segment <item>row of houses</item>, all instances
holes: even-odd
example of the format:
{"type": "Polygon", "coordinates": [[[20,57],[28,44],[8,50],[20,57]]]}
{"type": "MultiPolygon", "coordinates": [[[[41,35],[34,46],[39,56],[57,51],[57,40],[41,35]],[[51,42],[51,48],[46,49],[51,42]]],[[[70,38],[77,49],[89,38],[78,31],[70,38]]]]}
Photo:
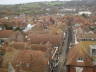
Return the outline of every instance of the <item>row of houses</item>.
{"type": "Polygon", "coordinates": [[[76,16],[68,16],[60,17],[52,16],[54,17],[46,16],[38,18],[34,23],[36,24],[28,24],[25,28],[24,30],[12,30],[14,29],[8,30],[6,29],[0,30],[0,70],[3,69],[7,72],[7,71],[11,72],[49,72],[53,70],[51,69],[57,66],[58,66],[58,62],[59,56],[58,54],[61,54],[57,51],[61,50],[60,51],[63,49],[60,49],[65,35],[64,31],[66,31],[67,23],[68,25],[68,19],[70,19],[69,21],[71,21],[73,25],[72,24],[74,36],[74,40],[72,44],[70,44],[70,48],[68,53],[66,65],[68,69],[68,72],[95,72],[95,56],[96,50],[95,52],[96,44],[96,39],[95,30],[88,31],[91,29],[87,29],[91,26],[93,26],[90,21],[89,19],[86,19],[82,17],[76,16]],[[36,26],[31,26],[34,25],[36,26]]]}
{"type": "Polygon", "coordinates": [[[86,33],[86,29],[84,30],[82,26],[79,25],[78,28],[74,27],[73,26],[74,32],[74,41],[71,45],[69,49],[69,52],[68,52],[66,65],[68,69],[68,72],[96,72],[96,35],[94,31],[87,31],[86,33]]]}
{"type": "MultiPolygon", "coordinates": [[[[24,31],[26,30],[8,30],[6,29],[0,30],[0,48],[1,52],[2,52],[4,53],[0,55],[0,69],[1,71],[5,70],[5,72],[34,72],[49,72],[52,67],[52,66],[56,66],[55,62],[57,61],[58,57],[59,56],[55,56],[58,50],[59,50],[59,45],[60,47],[63,37],[63,32],[58,33],[59,32],[54,31],[57,33],[52,33],[51,31],[56,27],[57,28],[55,25],[54,27],[54,20],[50,17],[43,17],[45,18],[40,18],[43,22],[44,25],[47,25],[48,29],[47,32],[45,28],[41,29],[43,30],[38,31],[37,27],[40,25],[37,19],[37,23],[36,26],[38,26],[33,28],[35,29],[32,29],[32,27],[28,30],[24,31]],[[50,31],[49,25],[53,27],[53,29],[52,27],[50,31]],[[48,20],[46,19],[48,18],[48,20]]],[[[27,29],[26,26],[25,29],[27,29]]],[[[40,27],[42,28],[41,25],[40,27]]],[[[56,30],[58,31],[58,29],[56,30]]]]}

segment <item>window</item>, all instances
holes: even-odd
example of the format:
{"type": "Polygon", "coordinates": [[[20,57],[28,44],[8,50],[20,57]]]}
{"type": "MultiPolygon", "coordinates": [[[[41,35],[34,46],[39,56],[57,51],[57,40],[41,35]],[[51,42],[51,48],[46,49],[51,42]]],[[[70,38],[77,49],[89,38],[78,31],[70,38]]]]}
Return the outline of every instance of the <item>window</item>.
{"type": "Polygon", "coordinates": [[[84,62],[84,59],[81,57],[77,59],[77,62],[84,62]]]}
{"type": "Polygon", "coordinates": [[[96,58],[93,58],[93,65],[96,65],[96,58]]]}
{"type": "Polygon", "coordinates": [[[83,67],[76,67],[76,72],[83,72],[83,67]]]}
{"type": "Polygon", "coordinates": [[[90,50],[91,53],[91,56],[96,56],[96,45],[90,45],[91,50],[90,48],[91,52],[90,50]]]}
{"type": "Polygon", "coordinates": [[[96,56],[96,49],[92,49],[92,56],[96,56]]]}

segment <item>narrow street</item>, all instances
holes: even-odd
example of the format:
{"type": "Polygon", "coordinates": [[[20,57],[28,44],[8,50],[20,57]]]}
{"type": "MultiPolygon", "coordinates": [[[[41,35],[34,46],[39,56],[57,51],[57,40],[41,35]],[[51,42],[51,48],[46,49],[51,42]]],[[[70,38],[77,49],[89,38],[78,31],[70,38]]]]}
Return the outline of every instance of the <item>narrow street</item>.
{"type": "Polygon", "coordinates": [[[70,23],[65,33],[64,43],[62,45],[62,50],[59,61],[58,72],[67,72],[67,69],[65,64],[66,64],[67,55],[69,48],[70,44],[73,40],[73,32],[71,24],[70,23]]]}

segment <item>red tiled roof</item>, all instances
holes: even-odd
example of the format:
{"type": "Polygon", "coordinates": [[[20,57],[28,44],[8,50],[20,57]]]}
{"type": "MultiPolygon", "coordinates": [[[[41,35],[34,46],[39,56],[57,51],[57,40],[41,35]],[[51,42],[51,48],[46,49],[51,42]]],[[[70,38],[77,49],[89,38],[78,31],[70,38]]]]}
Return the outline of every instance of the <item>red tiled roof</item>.
{"type": "Polygon", "coordinates": [[[52,48],[52,47],[49,43],[48,45],[44,44],[32,44],[31,47],[32,50],[39,50],[45,52],[47,52],[47,50],[52,48]]]}
{"type": "Polygon", "coordinates": [[[24,50],[20,51],[16,56],[15,55],[13,60],[12,63],[18,71],[20,68],[22,70],[36,72],[43,72],[47,71],[48,65],[47,67],[48,63],[48,59],[45,57],[45,53],[40,51],[24,50]]]}
{"type": "Polygon", "coordinates": [[[0,18],[0,25],[3,25],[4,27],[4,23],[5,24],[9,26],[22,27],[23,27],[27,26],[26,21],[23,19],[19,18],[7,19],[2,18],[1,20],[0,18]]]}
{"type": "Polygon", "coordinates": [[[52,45],[50,43],[42,44],[31,44],[27,42],[14,42],[12,45],[13,48],[20,50],[24,50],[24,49],[28,50],[32,50],[45,52],[46,52],[46,54],[49,49],[52,50],[52,45]]]}
{"type": "Polygon", "coordinates": [[[0,38],[7,38],[11,36],[14,32],[15,31],[9,30],[1,30],[0,33],[0,38]]]}
{"type": "Polygon", "coordinates": [[[14,42],[12,45],[13,48],[18,49],[28,49],[29,45],[28,43],[24,42],[14,42]]]}
{"type": "Polygon", "coordinates": [[[14,41],[21,42],[25,42],[25,34],[23,32],[19,31],[15,31],[15,33],[10,36],[9,41],[14,41]]]}
{"type": "Polygon", "coordinates": [[[28,35],[28,39],[32,44],[36,44],[45,43],[49,41],[52,45],[56,45],[60,44],[60,43],[62,40],[62,35],[58,35],[50,34],[39,34],[33,33],[32,35],[32,33],[28,35]]]}
{"type": "Polygon", "coordinates": [[[92,66],[92,56],[90,54],[90,45],[96,45],[96,42],[94,41],[84,41],[82,42],[81,42],[73,47],[71,48],[70,49],[68,53],[67,62],[66,64],[69,65],[84,66],[92,66]],[[82,57],[84,59],[84,63],[78,63],[77,60],[78,58],[82,57]]]}

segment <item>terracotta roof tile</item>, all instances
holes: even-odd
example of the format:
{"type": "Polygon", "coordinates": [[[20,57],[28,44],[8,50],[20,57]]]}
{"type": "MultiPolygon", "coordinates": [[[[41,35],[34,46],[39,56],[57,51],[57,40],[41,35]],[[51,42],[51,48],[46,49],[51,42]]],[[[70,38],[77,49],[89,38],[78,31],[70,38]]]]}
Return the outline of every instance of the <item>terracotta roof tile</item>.
{"type": "Polygon", "coordinates": [[[0,38],[7,38],[11,36],[14,32],[15,31],[9,30],[1,30],[0,33],[0,38]]]}
{"type": "Polygon", "coordinates": [[[80,43],[76,45],[72,48],[70,48],[68,55],[67,61],[67,65],[76,65],[87,66],[91,65],[90,62],[89,62],[82,64],[77,64],[76,62],[77,58],[81,57],[85,59],[88,58],[91,62],[92,58],[90,55],[90,47],[88,46],[92,45],[96,45],[96,40],[95,42],[93,41],[81,41],[80,43]]]}
{"type": "Polygon", "coordinates": [[[19,52],[14,58],[12,62],[12,63],[18,71],[19,70],[21,69],[22,70],[36,72],[45,72],[47,70],[48,66],[48,60],[45,56],[45,53],[40,51],[24,50],[23,50],[19,52]]]}
{"type": "Polygon", "coordinates": [[[32,34],[28,35],[28,39],[32,44],[36,44],[45,43],[49,41],[52,45],[59,45],[62,39],[62,35],[58,35],[50,34],[38,34],[32,33],[34,34],[30,33],[32,34]]]}

